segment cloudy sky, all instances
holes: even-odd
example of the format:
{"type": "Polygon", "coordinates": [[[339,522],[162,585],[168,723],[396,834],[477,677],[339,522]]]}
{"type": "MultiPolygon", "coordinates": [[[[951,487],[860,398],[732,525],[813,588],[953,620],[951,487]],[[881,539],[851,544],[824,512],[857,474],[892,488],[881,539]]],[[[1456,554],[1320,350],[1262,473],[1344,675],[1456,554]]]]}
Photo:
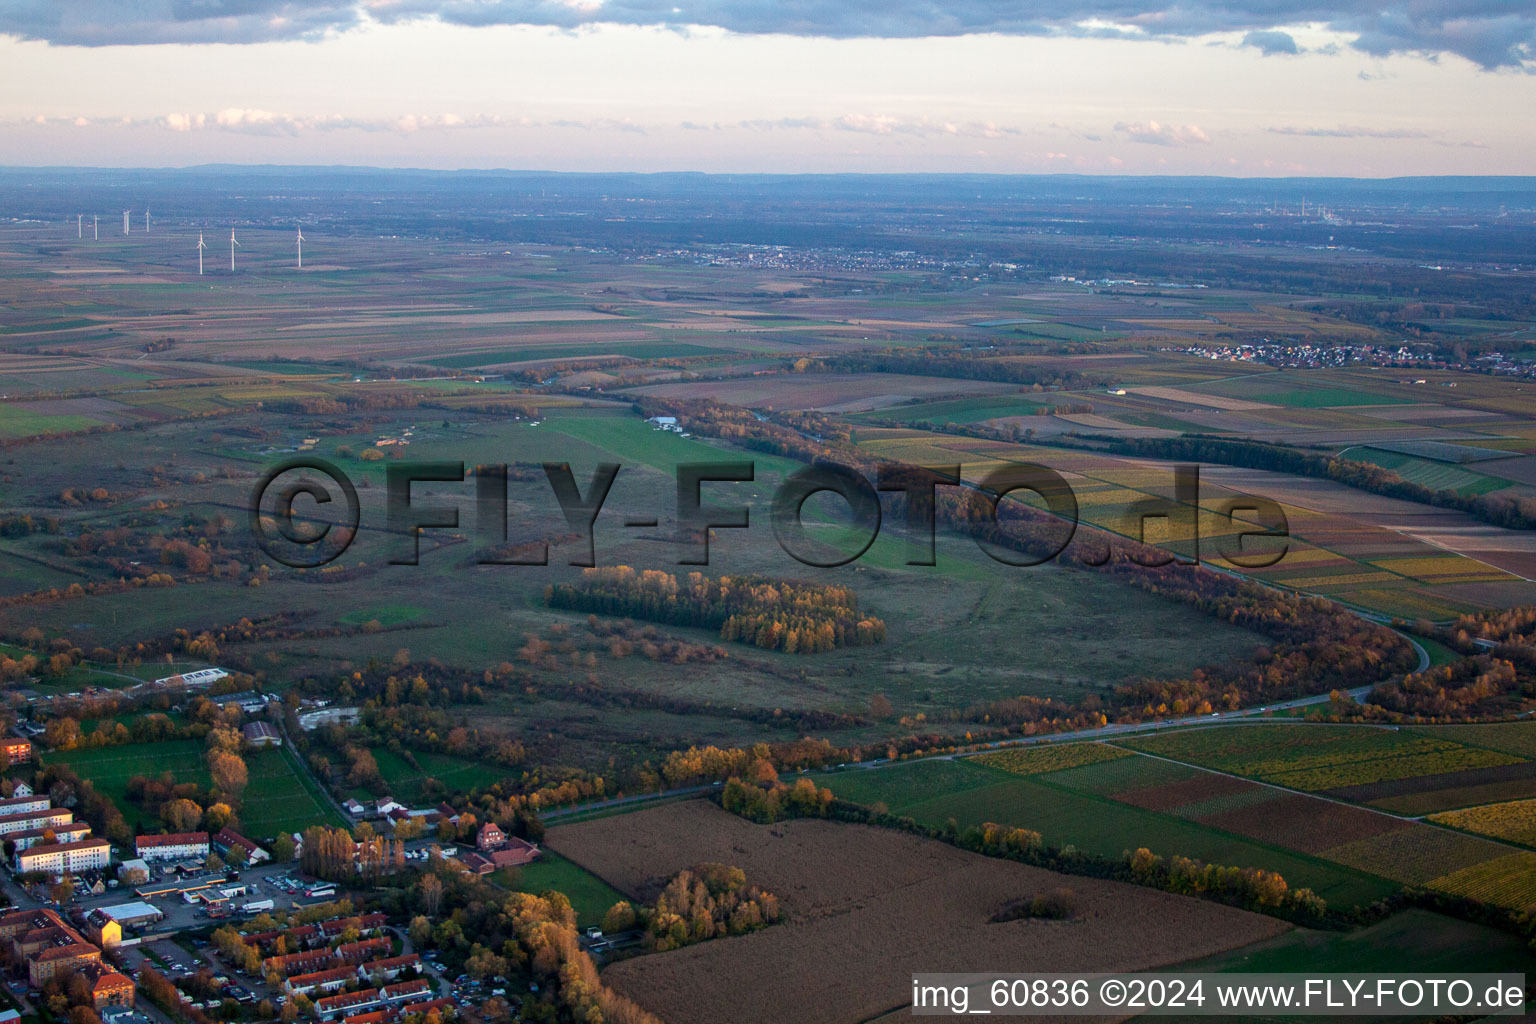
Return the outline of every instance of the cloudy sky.
{"type": "Polygon", "coordinates": [[[213,162],[302,163],[577,170],[922,171],[1363,175],[1533,172],[1536,151],[1536,2],[1521,0],[767,0],[0,0],[0,163],[168,166],[213,162]]]}

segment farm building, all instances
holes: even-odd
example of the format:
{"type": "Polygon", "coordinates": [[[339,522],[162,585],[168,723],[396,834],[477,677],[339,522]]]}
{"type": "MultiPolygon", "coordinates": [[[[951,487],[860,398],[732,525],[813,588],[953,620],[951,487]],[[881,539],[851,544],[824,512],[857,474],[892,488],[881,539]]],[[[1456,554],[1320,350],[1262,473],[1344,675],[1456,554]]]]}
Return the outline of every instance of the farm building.
{"type": "Polygon", "coordinates": [[[227,677],[230,673],[218,668],[208,668],[185,673],[154,679],[153,686],[163,688],[176,688],[199,689],[209,687],[219,680],[227,677]]]}
{"type": "Polygon", "coordinates": [[[243,733],[245,741],[255,747],[281,746],[283,741],[279,733],[269,722],[251,722],[243,726],[243,733]]]}

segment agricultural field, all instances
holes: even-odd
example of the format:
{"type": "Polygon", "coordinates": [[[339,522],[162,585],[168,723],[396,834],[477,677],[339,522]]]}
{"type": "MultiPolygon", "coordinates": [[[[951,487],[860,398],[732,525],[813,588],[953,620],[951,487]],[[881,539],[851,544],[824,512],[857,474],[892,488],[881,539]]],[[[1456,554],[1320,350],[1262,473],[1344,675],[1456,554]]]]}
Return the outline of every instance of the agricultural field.
{"type": "Polygon", "coordinates": [[[1501,802],[1430,815],[1428,820],[1453,828],[1528,846],[1536,846],[1536,798],[1501,802]]]}
{"type": "Polygon", "coordinates": [[[1007,750],[978,756],[969,762],[1021,775],[1032,775],[1075,768],[1128,756],[1126,752],[1110,745],[1092,743],[1078,743],[1059,745],[1041,745],[1007,750]]]}
{"type": "Polygon", "coordinates": [[[1154,737],[1140,737],[1125,741],[1128,746],[1151,753],[1295,789],[1316,792],[1451,772],[1518,764],[1524,759],[1514,755],[1392,729],[1348,726],[1303,727],[1278,725],[1217,729],[1188,730],[1154,737]]]}
{"type": "Polygon", "coordinates": [[[975,970],[1140,969],[1211,955],[1278,935],[1284,924],[1229,908],[1114,883],[1058,875],[1011,862],[982,858],[948,846],[889,831],[809,819],[758,827],[701,802],[693,801],[549,830],[546,844],[631,896],[643,898],[680,869],[709,860],[731,864],[781,899],[787,920],[757,933],[623,961],[605,969],[603,980],[675,1024],[718,1021],[771,1022],[812,1018],[832,1024],[867,1020],[901,1004],[913,970],[975,970]],[[1013,899],[1069,887],[1081,908],[1070,923],[1025,920],[989,925],[988,919],[1013,899]],[[1137,940],[1138,922],[1155,919],[1168,938],[1153,945],[1137,940]]]}
{"type": "MultiPolygon", "coordinates": [[[[1392,890],[1390,883],[1284,847],[1186,819],[1168,809],[1139,807],[1135,796],[1156,783],[1176,785],[1202,774],[1195,769],[1134,755],[1025,776],[984,763],[989,754],[954,762],[922,761],[869,770],[832,773],[818,779],[839,798],[867,805],[884,804],[890,813],[940,827],[953,820],[960,828],[990,822],[1037,830],[1049,845],[1074,847],[1114,859],[1141,846],[1165,856],[1177,854],[1225,865],[1278,871],[1292,886],[1312,888],[1327,900],[1345,905],[1370,902],[1392,890]]],[[[1046,748],[1055,757],[1070,747],[1046,748]]]]}
{"type": "MultiPolygon", "coordinates": [[[[1416,912],[1349,934],[1317,935],[1208,903],[1039,871],[893,832],[802,819],[759,828],[687,796],[720,779],[710,745],[757,772],[762,743],[780,774],[939,830],[998,822],[1110,860],[1136,849],[1273,872],[1347,911],[1416,885],[1518,912],[1536,897],[1536,723],[1321,725],[1324,701],[1266,713],[1261,704],[1390,682],[1410,650],[1362,619],[1426,637],[1462,615],[1536,603],[1536,436],[1528,184],[1491,182],[1466,196],[1422,183],[1371,183],[1333,224],[1272,213],[1291,185],[1201,183],[971,179],[957,192],[898,178],[794,180],[361,172],[234,171],[81,173],[73,186],[12,167],[0,174],[0,589],[6,705],[18,720],[78,715],[87,730],[187,700],[124,692],[174,671],[218,665],[247,687],[360,711],[251,756],[240,824],[254,839],[344,820],[335,800],[389,795],[417,809],[445,801],[509,825],[515,796],[536,807],[678,789],[649,810],[560,808],[541,860],[490,879],[507,890],[566,892],[586,927],[619,897],[649,901],[676,870],[709,860],[734,864],[784,900],[788,922],[755,934],[609,964],[606,981],[676,1024],[698,1021],[880,1021],[901,1012],[911,969],[1135,969],[1179,963],[1460,966],[1439,928],[1498,965],[1530,960],[1487,930],[1416,912]],[[1284,592],[1284,598],[1194,568],[1094,570],[1071,558],[1025,569],[996,562],[959,526],[938,533],[934,566],[916,564],[902,500],[882,493],[879,536],[851,563],[823,568],[789,556],[772,503],[788,477],[823,464],[961,466],[965,484],[1030,463],[1060,472],[1078,503],[1078,548],[1132,536],[1284,592]],[[550,600],[590,563],[722,578],[837,599],[732,619],[663,598],[566,610],[550,600]],[[262,474],[292,457],[322,458],[356,485],[359,525],[302,489],[294,523],[355,543],[324,568],[291,567],[251,531],[286,519],[249,506],[262,474]],[[156,234],[68,235],[74,207],[108,196],[166,211],[156,234]],[[752,472],[699,485],[701,505],[746,512],[746,527],[684,521],[680,466],[747,462],[752,472]],[[989,921],[1003,904],[1066,886],[1082,901],[1073,921],[989,921]],[[196,271],[196,232],[227,221],[241,230],[240,270],[196,271]],[[557,491],[565,463],[581,497],[617,463],[588,544],[557,491]],[[820,616],[863,643],[812,652],[777,642],[820,616]],[[418,462],[449,467],[408,487],[409,505],[441,525],[404,522],[390,484],[418,462]],[[1174,471],[1191,453],[1296,472],[1203,462],[1197,494],[1174,499],[1174,471]],[[1285,538],[1256,537],[1255,496],[1280,506],[1285,538]],[[1351,638],[1317,648],[1282,608],[1351,638]],[[1237,565],[1233,547],[1284,555],[1270,567],[1237,565]],[[303,271],[291,262],[295,222],[307,231],[303,271]],[[1375,477],[1326,462],[1336,456],[1373,463],[1375,477]],[[1251,699],[1240,725],[1209,719],[1251,699]],[[1178,241],[1147,233],[1174,218],[1178,241]]],[[[159,824],[126,800],[126,780],[142,773],[209,785],[200,742],[41,751],[95,782],[141,830],[159,824]]],[[[848,541],[860,533],[834,494],[818,492],[800,509],[807,535],[848,541]]],[[[1424,640],[1432,667],[1457,665],[1451,645],[1424,640]]]]}
{"type": "MultiPolygon", "coordinates": [[[[1126,749],[1177,740],[1181,751],[1192,749],[1196,736],[1208,761],[1253,748],[1268,761],[1280,746],[1264,732],[1342,732],[1325,726],[1222,727],[1117,741],[1114,746],[1086,743],[1019,748],[950,761],[925,761],[823,775],[821,782],[841,798],[941,826],[951,820],[961,827],[992,821],[1039,831],[1049,845],[1067,845],[1113,858],[1140,845],[1165,855],[1176,853],[1211,862],[1279,871],[1292,886],[1308,886],[1333,903],[1366,903],[1403,884],[1444,888],[1439,881],[1456,876],[1447,891],[1460,892],[1466,872],[1509,855],[1511,848],[1460,832],[1484,831],[1436,814],[1428,825],[1380,806],[1358,807],[1331,795],[1312,796],[1171,760],[1172,753],[1138,754],[1126,749]],[[1119,756],[1103,757],[1101,750],[1118,751],[1119,756]],[[1258,733],[1249,745],[1237,740],[1258,733]]],[[[1291,741],[1300,750],[1336,749],[1320,734],[1310,745],[1291,741]]],[[[1517,836],[1487,833],[1494,838],[1523,843],[1517,836]]],[[[1363,754],[1382,753],[1365,741],[1363,754]]],[[[1512,888],[1500,898],[1511,899],[1520,891],[1512,888]]]]}
{"type": "MultiPolygon", "coordinates": [[[[1338,483],[1269,471],[1207,464],[1200,467],[1199,552],[1204,559],[1275,585],[1324,596],[1364,610],[1407,619],[1444,620],[1466,609],[1536,601],[1536,542],[1526,532],[1479,524],[1468,515],[1368,493],[1338,483]],[[1274,565],[1260,569],[1244,569],[1222,559],[1229,538],[1252,527],[1240,516],[1227,518],[1221,511],[1247,493],[1277,501],[1287,520],[1288,541],[1260,549],[1282,555],[1274,565]]],[[[1007,443],[912,429],[860,428],[856,437],[863,450],[880,458],[922,465],[961,464],[964,477],[974,483],[999,466],[1021,462],[1039,464],[1061,473],[1075,492],[1081,521],[1116,534],[1141,538],[1142,529],[1132,511],[1144,500],[1165,500],[1171,491],[1174,462],[1109,455],[1036,443],[1007,443]]],[[[1145,538],[1187,558],[1196,553],[1190,537],[1168,537],[1149,530],[1145,538]]]]}

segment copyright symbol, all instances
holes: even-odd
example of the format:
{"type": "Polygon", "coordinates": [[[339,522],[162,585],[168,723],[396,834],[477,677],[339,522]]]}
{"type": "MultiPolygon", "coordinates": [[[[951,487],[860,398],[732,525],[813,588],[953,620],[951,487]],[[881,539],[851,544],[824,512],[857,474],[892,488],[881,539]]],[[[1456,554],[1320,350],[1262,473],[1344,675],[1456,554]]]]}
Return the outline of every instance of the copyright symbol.
{"type": "Polygon", "coordinates": [[[360,519],[360,505],[356,490],[349,478],[334,464],[320,458],[300,457],[285,461],[271,468],[256,484],[251,494],[248,511],[252,536],[265,553],[280,564],[295,568],[315,568],[332,562],[347,549],[355,538],[360,519]],[[312,513],[295,521],[295,501],[301,495],[308,497],[317,506],[312,513]],[[324,506],[332,505],[332,488],[339,489],[346,506],[339,515],[324,506]],[[317,482],[307,469],[328,478],[327,483],[317,482]],[[283,482],[279,478],[300,472],[296,478],[283,482]]]}
{"type": "Polygon", "coordinates": [[[1125,983],[1114,979],[1110,979],[1101,984],[1100,995],[1101,1002],[1105,1005],[1113,1007],[1122,1004],[1127,997],[1127,991],[1125,983]]]}

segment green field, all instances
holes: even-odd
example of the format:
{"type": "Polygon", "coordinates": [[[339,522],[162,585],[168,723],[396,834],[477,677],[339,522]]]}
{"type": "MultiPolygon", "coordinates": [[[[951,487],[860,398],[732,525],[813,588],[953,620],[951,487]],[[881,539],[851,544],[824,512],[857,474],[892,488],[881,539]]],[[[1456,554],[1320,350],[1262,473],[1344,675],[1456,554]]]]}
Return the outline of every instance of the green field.
{"type": "Polygon", "coordinates": [[[1405,480],[1435,490],[1450,490],[1469,497],[1484,494],[1511,486],[1509,481],[1469,470],[1453,464],[1425,459],[1402,453],[1369,447],[1356,447],[1348,450],[1345,457],[1355,461],[1370,463],[1395,472],[1405,480]]]}
{"type": "MultiPolygon", "coordinates": [[[[371,750],[393,798],[408,804],[418,804],[429,798],[427,779],[435,779],[444,784],[449,793],[462,792],[491,785],[510,774],[504,769],[434,752],[412,752],[420,768],[413,766],[402,757],[383,747],[371,750]]],[[[360,791],[353,794],[361,800],[372,796],[360,791]]]]}
{"type": "Polygon", "coordinates": [[[615,903],[627,898],[596,876],[552,851],[544,849],[535,861],[521,868],[500,870],[492,879],[518,891],[537,894],[550,890],[560,891],[568,898],[577,914],[579,928],[598,927],[605,912],[615,903]]]}
{"type": "MultiPolygon", "coordinates": [[[[1350,932],[1327,932],[1297,927],[1275,938],[1212,957],[1179,965],[1177,970],[1197,972],[1314,974],[1337,973],[1394,974],[1410,968],[1416,973],[1445,974],[1488,972],[1530,973],[1533,965],[1531,950],[1512,934],[1422,910],[1405,910],[1373,925],[1350,932]]],[[[1315,1017],[1287,1017],[1276,1015],[1247,1014],[1220,1018],[1255,1022],[1319,1020],[1315,1017]]],[[[1135,1021],[1193,1024],[1213,1018],[1162,1015],[1133,1017],[1135,1021]]],[[[1508,1017],[1490,1017],[1489,1021],[1516,1019],[1508,1017]]]]}
{"type": "MultiPolygon", "coordinates": [[[[161,824],[126,799],[126,782],[135,775],[157,776],[168,771],[178,782],[192,782],[204,787],[211,783],[203,760],[204,746],[197,740],[178,740],[169,742],[53,752],[45,755],[44,762],[69,764],[83,779],[90,779],[99,791],[112,799],[134,831],[157,831],[161,824]]],[[[299,831],[311,824],[343,824],[340,818],[301,775],[287,750],[271,748],[247,754],[249,781],[239,814],[242,826],[251,838],[264,842],[279,830],[299,831]]]]}
{"type": "Polygon", "coordinates": [[[573,338],[573,344],[566,346],[550,346],[504,349],[442,357],[429,360],[433,365],[460,369],[496,365],[504,363],[561,360],[618,355],[640,360],[674,358],[730,354],[728,350],[685,343],[665,342],[637,342],[609,344],[600,342],[578,341],[573,338]]]}
{"type": "Polygon", "coordinates": [[[89,779],[100,793],[111,798],[135,831],[158,830],[160,822],[146,817],[141,809],[126,799],[126,783],[135,775],[155,776],[168,772],[180,782],[192,782],[202,787],[210,785],[210,778],[203,761],[204,744],[195,740],[175,740],[167,742],[51,752],[43,756],[43,762],[68,764],[82,779],[89,779]]]}
{"type": "Polygon", "coordinates": [[[1316,409],[1320,408],[1406,404],[1404,399],[1375,393],[1338,388],[1311,387],[1275,392],[1260,392],[1254,400],[1295,408],[1316,409]]]}
{"type": "Polygon", "coordinates": [[[285,748],[269,748],[246,755],[249,782],[239,814],[244,833],[260,843],[271,839],[280,831],[301,832],[308,826],[320,824],[343,826],[347,824],[333,808],[333,804],[317,791],[294,762],[294,755],[285,748]]]}
{"type": "Polygon", "coordinates": [[[16,405],[0,403],[0,438],[18,438],[43,434],[85,430],[104,425],[102,420],[80,415],[69,414],[51,415],[20,408],[16,405]]]}

